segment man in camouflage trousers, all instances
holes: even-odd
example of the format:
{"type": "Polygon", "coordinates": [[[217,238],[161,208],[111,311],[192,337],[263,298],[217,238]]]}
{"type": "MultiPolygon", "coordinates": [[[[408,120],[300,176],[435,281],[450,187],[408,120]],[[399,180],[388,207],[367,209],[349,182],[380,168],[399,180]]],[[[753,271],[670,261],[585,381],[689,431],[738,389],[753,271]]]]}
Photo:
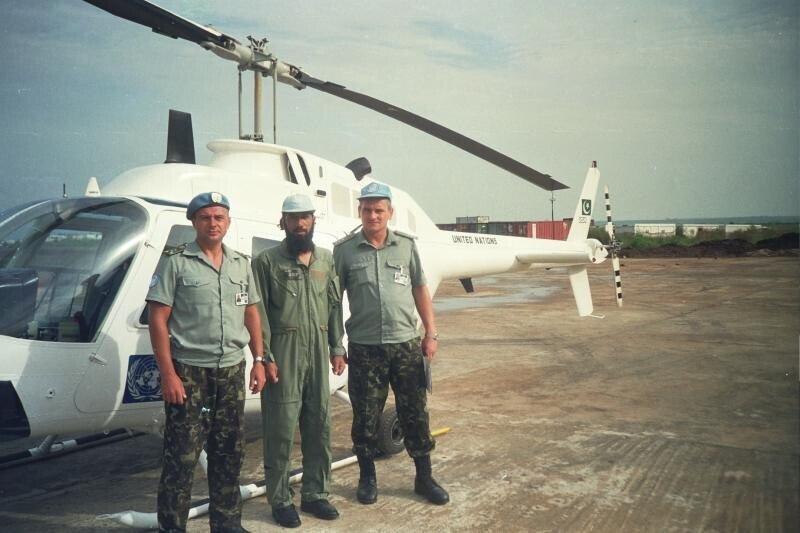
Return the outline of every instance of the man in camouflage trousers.
{"type": "Polygon", "coordinates": [[[307,195],[293,193],[283,201],[281,223],[287,236],[280,244],[259,254],[251,264],[262,301],[261,305],[266,373],[273,383],[264,389],[261,396],[264,439],[264,458],[267,500],[271,503],[273,519],[283,527],[297,527],[302,524],[293,503],[289,480],[289,463],[295,429],[299,423],[302,445],[303,474],[301,496],[301,510],[323,520],[333,520],[339,517],[338,510],[328,501],[331,464],[329,401],[330,397],[329,374],[331,367],[338,376],[345,370],[342,317],[338,282],[331,252],[315,246],[313,239],[315,220],[313,203],[307,195]]]}
{"type": "Polygon", "coordinates": [[[426,375],[423,358],[427,357],[429,362],[435,357],[438,339],[430,296],[413,236],[388,229],[388,223],[392,216],[391,191],[388,186],[373,181],[362,189],[358,204],[363,229],[337,242],[334,248],[334,258],[342,289],[348,295],[350,314],[346,327],[349,339],[348,356],[348,391],[352,403],[353,419],[351,434],[360,469],[357,499],[364,504],[376,503],[378,494],[374,459],[378,454],[378,427],[390,384],[394,392],[397,412],[404,434],[404,444],[416,467],[414,490],[432,503],[441,505],[449,502],[449,494],[432,478],[430,454],[436,444],[430,432],[426,398],[426,375]],[[424,338],[420,340],[414,309],[419,313],[425,330],[424,338]]]}
{"type": "Polygon", "coordinates": [[[164,446],[161,477],[158,492],[158,531],[181,532],[186,530],[194,470],[200,453],[205,445],[208,457],[209,509],[210,530],[215,533],[242,532],[239,476],[243,458],[245,346],[249,344],[255,360],[250,376],[250,389],[255,394],[265,386],[260,318],[256,308],[259,298],[248,259],[221,243],[230,225],[229,202],[224,195],[214,192],[197,195],[188,205],[187,215],[196,230],[196,240],[165,253],[151,282],[147,298],[149,306],[149,328],[154,354],[160,370],[162,394],[165,402],[164,446]]]}

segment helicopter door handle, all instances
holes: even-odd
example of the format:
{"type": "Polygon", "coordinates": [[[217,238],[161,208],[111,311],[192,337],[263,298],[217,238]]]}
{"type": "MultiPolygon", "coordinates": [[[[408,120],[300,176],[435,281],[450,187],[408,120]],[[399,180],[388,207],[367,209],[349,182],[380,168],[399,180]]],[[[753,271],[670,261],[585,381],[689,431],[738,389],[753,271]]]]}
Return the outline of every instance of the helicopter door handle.
{"type": "Polygon", "coordinates": [[[103,358],[96,353],[92,353],[89,357],[90,361],[101,365],[105,365],[107,364],[107,360],[103,358]]]}

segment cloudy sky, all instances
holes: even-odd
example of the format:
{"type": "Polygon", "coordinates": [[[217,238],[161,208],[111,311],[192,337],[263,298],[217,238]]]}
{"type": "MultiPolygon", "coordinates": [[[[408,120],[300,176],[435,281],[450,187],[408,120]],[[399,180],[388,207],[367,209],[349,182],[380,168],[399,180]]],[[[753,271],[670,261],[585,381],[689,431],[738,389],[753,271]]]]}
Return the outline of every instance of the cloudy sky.
{"type": "MultiPolygon", "coordinates": [[[[610,187],[617,219],[800,215],[800,4],[796,1],[750,1],[503,1],[442,0],[429,2],[365,1],[159,0],[161,7],[244,40],[245,36],[268,37],[273,53],[318,78],[332,81],[415,112],[495,148],[571,186],[569,190],[556,193],[556,218],[571,216],[586,169],[597,159],[603,180],[610,187]]],[[[62,182],[70,195],[82,194],[89,176],[97,176],[101,186],[129,167],[164,161],[168,108],[192,112],[199,162],[208,162],[207,141],[237,135],[236,67],[193,44],[164,37],[77,0],[0,0],[4,16],[0,22],[0,105],[3,126],[0,130],[0,209],[31,199],[60,195],[62,182]]],[[[550,218],[550,194],[438,140],[375,113],[323,93],[280,86],[277,141],[343,164],[362,155],[371,160],[375,177],[409,191],[437,223],[465,215],[488,215],[493,219],[550,218]]],[[[267,105],[263,121],[269,130],[272,109],[267,105]]],[[[271,102],[270,83],[264,101],[271,102]]]]}

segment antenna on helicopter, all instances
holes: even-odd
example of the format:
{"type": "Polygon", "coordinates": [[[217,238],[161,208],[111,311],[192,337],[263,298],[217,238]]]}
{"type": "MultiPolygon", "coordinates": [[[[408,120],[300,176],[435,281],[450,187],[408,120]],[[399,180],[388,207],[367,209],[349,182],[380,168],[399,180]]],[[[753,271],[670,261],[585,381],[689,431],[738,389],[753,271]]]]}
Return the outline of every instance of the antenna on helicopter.
{"type": "Polygon", "coordinates": [[[96,177],[93,176],[88,180],[84,195],[87,196],[100,196],[101,194],[99,186],[96,177]]]}

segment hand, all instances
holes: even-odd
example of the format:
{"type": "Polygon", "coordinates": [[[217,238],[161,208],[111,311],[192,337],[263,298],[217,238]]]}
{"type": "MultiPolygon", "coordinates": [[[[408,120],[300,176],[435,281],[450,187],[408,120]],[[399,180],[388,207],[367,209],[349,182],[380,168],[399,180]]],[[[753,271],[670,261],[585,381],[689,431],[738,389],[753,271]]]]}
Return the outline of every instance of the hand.
{"type": "Polygon", "coordinates": [[[435,356],[438,346],[438,341],[432,338],[427,336],[422,339],[421,347],[422,346],[422,354],[427,357],[430,363],[432,362],[435,356]]]}
{"type": "Polygon", "coordinates": [[[176,374],[172,374],[168,376],[161,375],[161,380],[162,396],[165,402],[170,404],[183,405],[187,397],[181,378],[176,374]]]}
{"type": "Polygon", "coordinates": [[[261,362],[254,362],[253,366],[250,373],[250,391],[254,394],[261,392],[266,384],[266,372],[264,366],[261,362]]]}
{"type": "Polygon", "coordinates": [[[266,384],[273,384],[278,383],[278,367],[276,363],[272,362],[268,362],[264,364],[266,377],[266,384]]]}
{"type": "Polygon", "coordinates": [[[342,375],[345,369],[346,365],[346,359],[344,355],[337,355],[335,356],[331,356],[331,361],[333,373],[336,375],[342,375]]]}

